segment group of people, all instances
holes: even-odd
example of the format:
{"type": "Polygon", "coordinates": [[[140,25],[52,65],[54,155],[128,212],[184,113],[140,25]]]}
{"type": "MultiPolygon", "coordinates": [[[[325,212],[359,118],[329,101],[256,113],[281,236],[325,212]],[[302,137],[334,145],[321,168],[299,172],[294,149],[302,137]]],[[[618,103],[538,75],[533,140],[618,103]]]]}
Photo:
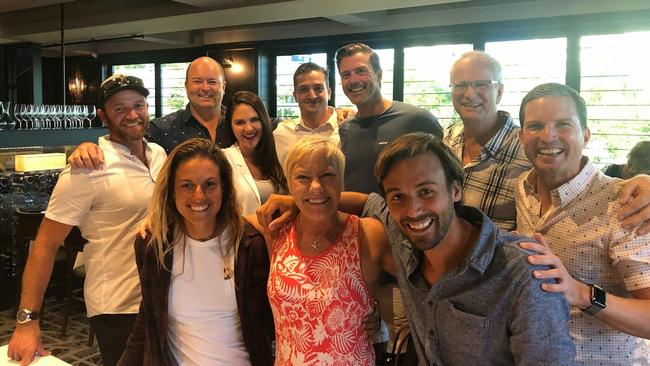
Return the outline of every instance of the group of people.
{"type": "Polygon", "coordinates": [[[382,71],[378,55],[365,44],[353,43],[337,50],[336,61],[344,93],[357,106],[357,114],[341,123],[328,103],[331,93],[327,70],[311,62],[299,66],[294,75],[294,96],[302,112],[300,118],[282,122],[274,129],[261,99],[252,92],[236,92],[228,108],[221,106],[226,84],[222,67],[210,57],[197,58],[188,67],[185,84],[189,101],[186,109],[149,121],[146,100],[148,91],[139,78],[114,74],[101,84],[98,114],[110,131],[98,144],[83,143],[72,155],[55,188],[25,270],[16,328],[7,355],[27,365],[36,354],[45,355],[37,319],[57,249],[73,226],[79,226],[88,243],[84,249],[87,269],[84,293],[89,319],[97,337],[104,365],[314,364],[373,365],[376,357],[371,344],[379,341],[372,316],[374,300],[387,287],[389,315],[380,309],[393,331],[400,320],[410,325],[410,345],[419,364],[650,364],[650,290],[650,178],[644,174],[626,182],[603,176],[581,152],[590,138],[585,102],[572,88],[559,84],[542,84],[527,94],[520,105],[520,128],[497,106],[504,90],[499,62],[482,51],[464,53],[449,72],[452,101],[461,121],[444,131],[429,111],[381,96],[382,71]],[[149,225],[145,238],[136,234],[142,221],[149,225]]]}

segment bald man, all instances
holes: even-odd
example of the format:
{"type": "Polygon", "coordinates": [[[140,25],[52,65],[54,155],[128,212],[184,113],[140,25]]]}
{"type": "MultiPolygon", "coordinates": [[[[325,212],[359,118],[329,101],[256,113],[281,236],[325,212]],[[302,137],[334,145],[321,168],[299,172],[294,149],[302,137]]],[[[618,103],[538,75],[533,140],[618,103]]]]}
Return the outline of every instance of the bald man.
{"type": "Polygon", "coordinates": [[[224,96],[226,83],[223,69],[219,63],[210,57],[204,56],[196,59],[190,63],[187,70],[185,84],[186,91],[189,102],[185,108],[159,118],[153,119],[146,138],[161,145],[168,153],[179,144],[193,137],[201,137],[208,138],[222,147],[220,140],[221,136],[219,132],[223,126],[221,122],[225,115],[225,109],[221,104],[224,96]]]}

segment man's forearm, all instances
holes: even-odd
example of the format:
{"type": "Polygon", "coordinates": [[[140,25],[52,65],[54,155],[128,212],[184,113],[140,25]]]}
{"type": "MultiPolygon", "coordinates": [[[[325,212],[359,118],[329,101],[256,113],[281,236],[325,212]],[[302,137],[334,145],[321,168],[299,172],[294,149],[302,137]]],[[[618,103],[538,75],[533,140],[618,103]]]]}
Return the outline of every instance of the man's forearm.
{"type": "Polygon", "coordinates": [[[23,274],[22,283],[20,307],[32,310],[40,309],[43,300],[44,294],[50,279],[56,254],[57,248],[40,247],[35,245],[30,252],[23,274]]]}
{"type": "Polygon", "coordinates": [[[353,214],[359,216],[363,213],[364,206],[369,196],[366,194],[355,192],[342,192],[340,200],[338,205],[338,209],[344,212],[349,214],[353,214]]]}
{"type": "MultiPolygon", "coordinates": [[[[624,298],[607,294],[607,307],[595,315],[597,319],[622,332],[640,338],[650,339],[650,299],[644,299],[624,298]]],[[[642,291],[649,292],[648,288],[642,291]]]]}

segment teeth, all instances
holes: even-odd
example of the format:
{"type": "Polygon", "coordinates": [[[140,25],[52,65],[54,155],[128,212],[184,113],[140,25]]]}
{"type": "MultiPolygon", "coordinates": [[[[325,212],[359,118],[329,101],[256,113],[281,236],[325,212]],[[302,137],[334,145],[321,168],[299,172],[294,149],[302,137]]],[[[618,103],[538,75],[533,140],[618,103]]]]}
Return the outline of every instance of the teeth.
{"type": "Polygon", "coordinates": [[[541,154],[548,155],[552,155],[561,153],[563,150],[559,148],[543,148],[545,149],[540,149],[537,151],[541,154]]]}
{"type": "Polygon", "coordinates": [[[347,89],[351,92],[357,92],[362,90],[365,88],[362,86],[355,88],[349,88],[347,89]]]}
{"type": "Polygon", "coordinates": [[[208,205],[206,204],[202,205],[190,205],[191,210],[194,211],[203,211],[207,209],[208,205]]]}
{"type": "Polygon", "coordinates": [[[463,106],[472,108],[476,108],[480,106],[480,104],[463,104],[463,106]]]}
{"type": "Polygon", "coordinates": [[[327,198],[311,198],[313,199],[308,199],[307,201],[312,204],[321,204],[327,201],[327,198]]]}
{"type": "Polygon", "coordinates": [[[427,219],[416,222],[411,222],[406,224],[412,229],[415,230],[422,230],[426,228],[432,223],[433,219],[431,218],[427,218],[427,219]]]}
{"type": "Polygon", "coordinates": [[[139,121],[137,122],[131,123],[127,123],[126,126],[129,127],[135,127],[141,124],[140,123],[139,121]]]}

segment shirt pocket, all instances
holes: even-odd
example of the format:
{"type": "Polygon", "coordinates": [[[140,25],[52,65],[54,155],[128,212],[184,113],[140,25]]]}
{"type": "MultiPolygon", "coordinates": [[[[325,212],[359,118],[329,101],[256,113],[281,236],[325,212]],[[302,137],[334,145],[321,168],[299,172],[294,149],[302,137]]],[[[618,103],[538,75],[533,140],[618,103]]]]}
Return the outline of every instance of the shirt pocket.
{"type": "MultiPolygon", "coordinates": [[[[462,310],[451,300],[445,299],[440,302],[437,308],[435,321],[439,339],[440,354],[449,356],[456,361],[465,361],[472,360],[472,364],[479,365],[484,364],[489,357],[486,357],[487,345],[490,323],[489,318],[462,310]]],[[[457,363],[452,361],[451,364],[457,363]]]]}

